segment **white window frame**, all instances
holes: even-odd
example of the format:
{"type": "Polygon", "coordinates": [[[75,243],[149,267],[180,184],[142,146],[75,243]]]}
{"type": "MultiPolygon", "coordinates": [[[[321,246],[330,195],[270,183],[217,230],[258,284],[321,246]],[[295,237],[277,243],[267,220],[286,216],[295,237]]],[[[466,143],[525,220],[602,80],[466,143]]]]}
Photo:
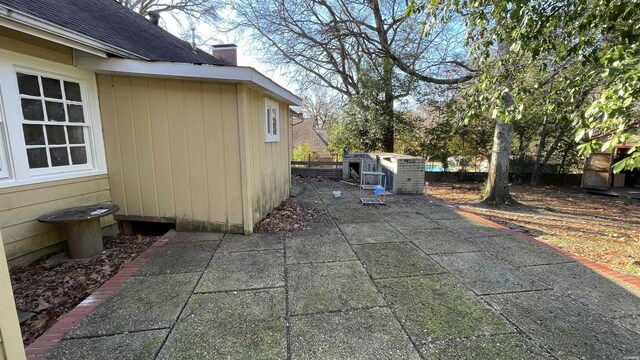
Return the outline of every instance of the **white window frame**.
{"type": "MultiPolygon", "coordinates": [[[[0,181],[2,181],[10,178],[11,176],[9,169],[9,163],[7,156],[7,140],[6,123],[4,113],[4,109],[0,100],[0,181]]],[[[0,99],[2,98],[2,94],[0,92],[0,99]]]]}
{"type": "Polygon", "coordinates": [[[265,142],[280,142],[280,113],[279,104],[274,101],[269,99],[265,99],[264,123],[265,125],[265,142]],[[275,112],[276,120],[276,125],[274,129],[271,115],[275,112]]]}
{"type": "MultiPolygon", "coordinates": [[[[107,173],[95,74],[91,72],[78,69],[72,66],[62,64],[5,50],[0,50],[0,101],[3,107],[4,122],[0,122],[0,127],[4,126],[4,139],[7,155],[4,162],[9,174],[3,178],[0,173],[0,188],[43,182],[106,174],[107,173]],[[85,131],[85,140],[87,155],[87,164],[31,169],[29,167],[22,125],[26,123],[23,119],[21,104],[21,98],[18,87],[17,73],[23,73],[72,81],[80,84],[84,116],[88,131],[85,131]]],[[[0,161],[2,161],[2,152],[0,147],[0,161]]]]}

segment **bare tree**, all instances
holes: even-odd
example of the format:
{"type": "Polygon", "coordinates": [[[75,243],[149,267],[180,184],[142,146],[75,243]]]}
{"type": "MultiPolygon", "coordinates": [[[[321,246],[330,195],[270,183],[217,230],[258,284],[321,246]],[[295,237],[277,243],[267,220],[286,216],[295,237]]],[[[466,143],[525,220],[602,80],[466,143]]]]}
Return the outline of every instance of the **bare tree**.
{"type": "Polygon", "coordinates": [[[304,116],[314,119],[316,128],[325,129],[329,127],[332,123],[338,119],[341,109],[345,102],[345,98],[338,93],[319,86],[315,86],[304,90],[303,96],[304,102],[303,110],[304,116]]]}
{"type": "Polygon", "coordinates": [[[264,61],[284,67],[289,76],[301,83],[319,85],[332,89],[349,99],[357,98],[363,93],[364,79],[375,79],[377,91],[375,102],[383,108],[382,112],[389,121],[384,130],[381,148],[386,151],[394,151],[394,102],[411,94],[419,80],[436,84],[454,84],[468,80],[470,71],[460,59],[464,43],[463,33],[453,24],[449,23],[423,31],[422,22],[418,17],[405,15],[407,2],[403,0],[389,0],[381,4],[377,1],[317,0],[236,0],[231,5],[237,14],[235,27],[248,30],[262,51],[264,61]]]}
{"type": "Polygon", "coordinates": [[[182,15],[186,16],[189,22],[190,28],[196,22],[201,21],[213,24],[220,19],[218,11],[220,10],[221,2],[214,0],[114,0],[122,5],[146,17],[151,13],[161,14],[165,13],[177,19],[182,15]]]}

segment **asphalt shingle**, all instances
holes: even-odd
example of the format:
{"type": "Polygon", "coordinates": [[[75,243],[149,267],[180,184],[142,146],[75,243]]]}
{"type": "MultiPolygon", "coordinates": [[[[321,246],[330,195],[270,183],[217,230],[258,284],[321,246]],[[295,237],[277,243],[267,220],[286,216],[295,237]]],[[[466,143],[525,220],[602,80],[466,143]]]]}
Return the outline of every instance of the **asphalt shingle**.
{"type": "Polygon", "coordinates": [[[216,65],[225,65],[224,61],[198,49],[194,50],[190,44],[174,36],[159,26],[153,24],[144,17],[112,0],[0,0],[0,4],[13,10],[57,25],[97,41],[132,53],[146,60],[216,65]]]}

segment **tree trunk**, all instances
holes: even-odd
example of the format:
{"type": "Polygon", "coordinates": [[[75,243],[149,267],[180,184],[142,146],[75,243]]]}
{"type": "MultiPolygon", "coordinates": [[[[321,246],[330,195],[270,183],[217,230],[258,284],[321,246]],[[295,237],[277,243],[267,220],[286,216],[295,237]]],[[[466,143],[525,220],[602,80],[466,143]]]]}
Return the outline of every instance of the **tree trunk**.
{"type": "MultiPolygon", "coordinates": [[[[513,199],[510,194],[509,189],[509,177],[510,159],[513,136],[513,125],[505,122],[501,119],[497,119],[495,127],[490,166],[487,181],[485,185],[483,203],[490,205],[507,204],[513,203],[513,199]]],[[[507,110],[514,105],[514,100],[509,91],[502,95],[503,105],[503,109],[507,110]]],[[[501,55],[507,54],[509,50],[508,42],[503,42],[498,45],[498,50],[501,55]]],[[[511,86],[507,87],[510,91],[511,86]]]]}
{"type": "Polygon", "coordinates": [[[394,138],[394,133],[392,128],[385,131],[382,142],[381,147],[383,152],[387,152],[391,153],[394,152],[394,147],[395,143],[394,138]]]}
{"type": "Polygon", "coordinates": [[[492,151],[490,167],[487,181],[485,186],[483,203],[492,205],[510,203],[514,202],[509,192],[508,183],[510,159],[513,131],[513,126],[497,119],[494,134],[493,147],[492,151]]]}
{"type": "Polygon", "coordinates": [[[547,125],[548,117],[545,116],[542,128],[540,132],[540,137],[538,146],[536,151],[536,155],[534,163],[534,166],[532,170],[532,174],[530,182],[530,186],[537,186],[539,182],[542,170],[544,169],[544,166],[540,166],[540,162],[542,157],[542,153],[546,145],[547,129],[547,125]]]}
{"type": "Polygon", "coordinates": [[[566,164],[569,156],[569,152],[575,147],[570,143],[565,146],[564,145],[563,154],[561,160],[561,164],[558,173],[563,174],[567,174],[566,164]]]}
{"type": "Polygon", "coordinates": [[[383,73],[384,91],[383,110],[386,120],[381,147],[384,152],[394,152],[395,138],[395,121],[394,102],[393,79],[393,63],[388,59],[383,59],[383,73]]]}
{"type": "Polygon", "coordinates": [[[560,131],[549,149],[542,160],[539,165],[536,163],[537,167],[532,175],[532,186],[536,186],[538,183],[545,168],[551,157],[556,151],[567,131],[570,127],[571,123],[567,122],[560,131]],[[535,185],[533,183],[533,177],[536,176],[536,180],[535,185]]]}

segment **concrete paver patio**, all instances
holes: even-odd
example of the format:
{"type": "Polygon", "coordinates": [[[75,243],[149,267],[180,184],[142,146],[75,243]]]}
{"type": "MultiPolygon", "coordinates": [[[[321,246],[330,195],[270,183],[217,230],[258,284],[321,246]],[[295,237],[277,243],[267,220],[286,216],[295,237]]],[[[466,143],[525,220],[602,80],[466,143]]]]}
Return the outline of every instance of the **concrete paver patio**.
{"type": "Polygon", "coordinates": [[[494,358],[514,359],[593,358],[640,358],[640,298],[633,292],[571,259],[542,246],[459,216],[457,213],[422,196],[393,196],[386,207],[367,207],[359,204],[357,189],[335,182],[309,183],[292,201],[318,209],[318,217],[307,228],[286,234],[256,234],[249,236],[194,233],[179,233],[113,295],[76,326],[64,339],[45,356],[49,359],[415,359],[426,358],[459,359],[494,358]],[[343,197],[334,199],[332,190],[340,189],[343,197]]]}

